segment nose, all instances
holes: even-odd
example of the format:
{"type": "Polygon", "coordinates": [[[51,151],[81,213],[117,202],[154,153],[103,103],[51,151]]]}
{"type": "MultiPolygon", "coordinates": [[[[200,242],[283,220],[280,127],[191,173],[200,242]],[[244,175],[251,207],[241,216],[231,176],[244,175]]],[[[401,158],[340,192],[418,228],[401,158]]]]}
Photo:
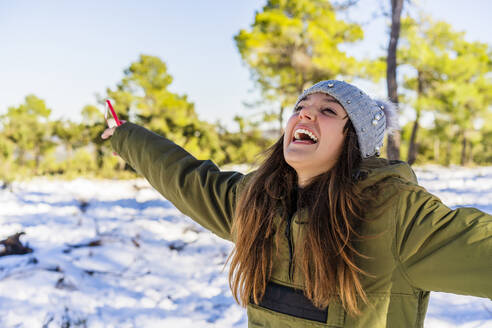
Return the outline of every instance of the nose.
{"type": "Polygon", "coordinates": [[[314,111],[309,108],[311,107],[303,107],[299,112],[299,119],[315,120],[315,115],[314,111]]]}

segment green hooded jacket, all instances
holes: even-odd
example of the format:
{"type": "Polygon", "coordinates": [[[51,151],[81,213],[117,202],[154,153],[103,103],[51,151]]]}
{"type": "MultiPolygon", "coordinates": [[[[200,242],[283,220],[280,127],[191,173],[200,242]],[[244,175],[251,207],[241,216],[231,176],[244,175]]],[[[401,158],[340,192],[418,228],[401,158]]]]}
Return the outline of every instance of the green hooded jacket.
{"type": "MultiPolygon", "coordinates": [[[[357,249],[370,258],[359,260],[359,266],[373,277],[362,276],[361,280],[369,300],[368,304],[362,306],[362,315],[355,317],[348,315],[338,301],[331,302],[322,322],[272,310],[255,304],[248,305],[248,326],[280,328],[293,327],[422,327],[429,299],[429,291],[436,291],[492,298],[492,216],[473,208],[460,208],[452,211],[436,197],[417,184],[416,176],[408,165],[402,162],[392,162],[382,159],[364,160],[361,170],[366,177],[359,182],[363,188],[379,183],[384,185],[383,191],[372,208],[366,214],[367,218],[375,218],[361,226],[361,233],[378,237],[358,242],[357,249]],[[384,211],[377,211],[384,205],[384,211]]],[[[126,123],[116,129],[111,141],[114,150],[130,165],[147,179],[153,187],[176,206],[180,211],[220,237],[231,241],[231,226],[238,196],[251,175],[246,175],[236,172],[222,172],[210,161],[198,160],[171,141],[132,123],[126,123]]],[[[292,240],[281,239],[278,255],[274,258],[271,282],[281,286],[303,290],[303,277],[295,269],[293,279],[289,278],[289,242],[296,248],[296,242],[303,234],[303,214],[298,212],[293,216],[290,234],[292,240]]]]}

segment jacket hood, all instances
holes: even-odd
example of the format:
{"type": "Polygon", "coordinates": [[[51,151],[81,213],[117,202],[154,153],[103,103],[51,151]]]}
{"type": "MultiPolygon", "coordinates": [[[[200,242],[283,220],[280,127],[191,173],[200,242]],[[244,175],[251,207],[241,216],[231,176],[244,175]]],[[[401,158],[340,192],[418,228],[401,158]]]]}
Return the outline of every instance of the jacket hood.
{"type": "Polygon", "coordinates": [[[398,178],[412,183],[417,184],[417,178],[414,172],[406,162],[393,160],[389,160],[382,158],[368,158],[370,159],[363,160],[361,166],[360,170],[359,183],[361,187],[365,188],[387,179],[390,178],[398,178]]]}

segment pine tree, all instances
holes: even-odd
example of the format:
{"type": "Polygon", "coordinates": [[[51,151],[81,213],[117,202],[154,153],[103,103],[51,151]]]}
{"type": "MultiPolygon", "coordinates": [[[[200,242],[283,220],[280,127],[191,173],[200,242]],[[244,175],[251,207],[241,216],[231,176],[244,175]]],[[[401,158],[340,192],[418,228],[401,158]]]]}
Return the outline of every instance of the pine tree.
{"type": "Polygon", "coordinates": [[[380,61],[359,60],[347,54],[340,46],[357,42],[363,39],[363,31],[360,25],[343,21],[337,17],[336,10],[330,2],[325,0],[269,0],[260,13],[256,13],[254,22],[249,30],[240,30],[235,39],[237,47],[244,62],[250,70],[252,78],[260,90],[264,99],[268,102],[278,103],[279,109],[275,114],[282,132],[283,125],[282,119],[285,108],[293,105],[296,99],[305,88],[318,81],[328,79],[343,79],[350,80],[356,77],[383,77],[384,62],[380,61]]]}

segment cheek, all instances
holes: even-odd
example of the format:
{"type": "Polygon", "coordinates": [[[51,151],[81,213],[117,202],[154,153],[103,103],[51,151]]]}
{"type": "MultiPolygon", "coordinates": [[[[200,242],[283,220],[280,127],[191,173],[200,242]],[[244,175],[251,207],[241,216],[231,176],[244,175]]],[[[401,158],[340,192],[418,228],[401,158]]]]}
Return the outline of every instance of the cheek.
{"type": "Polygon", "coordinates": [[[297,116],[296,115],[292,115],[288,120],[285,126],[284,130],[285,136],[289,136],[291,134],[293,127],[294,127],[297,120],[297,116]]]}
{"type": "Polygon", "coordinates": [[[297,119],[298,115],[294,114],[292,114],[289,118],[286,123],[285,130],[286,130],[290,127],[292,127],[295,123],[297,119]]]}
{"type": "Polygon", "coordinates": [[[336,150],[342,147],[344,142],[345,136],[345,134],[343,130],[345,124],[341,124],[337,123],[338,124],[327,124],[323,127],[324,131],[329,131],[331,132],[325,135],[325,140],[327,148],[335,149],[336,150]]]}
{"type": "Polygon", "coordinates": [[[342,130],[337,137],[336,139],[336,143],[337,153],[339,154],[342,150],[344,144],[345,138],[346,137],[342,130]]]}

